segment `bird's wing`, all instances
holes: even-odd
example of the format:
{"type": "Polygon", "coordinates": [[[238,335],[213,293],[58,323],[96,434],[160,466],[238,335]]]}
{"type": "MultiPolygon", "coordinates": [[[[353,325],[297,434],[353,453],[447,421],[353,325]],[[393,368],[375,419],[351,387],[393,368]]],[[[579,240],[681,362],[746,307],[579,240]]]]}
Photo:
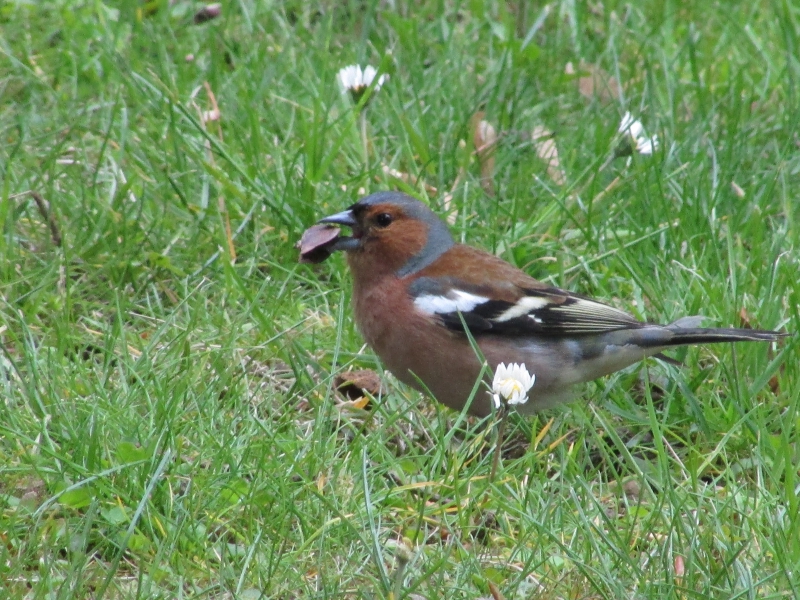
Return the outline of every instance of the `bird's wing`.
{"type": "Polygon", "coordinates": [[[513,277],[504,278],[491,269],[484,275],[469,274],[464,278],[449,276],[421,276],[412,281],[408,288],[416,310],[437,317],[445,327],[463,332],[465,324],[473,335],[488,333],[516,336],[530,335],[575,336],[597,334],[625,329],[636,329],[646,325],[625,312],[583,296],[541,284],[505,262],[500,261],[491,266],[508,271],[513,277]]]}
{"type": "Polygon", "coordinates": [[[638,329],[646,325],[625,312],[583,296],[541,283],[514,266],[493,255],[465,245],[456,245],[445,253],[434,263],[421,271],[408,286],[416,310],[438,317],[447,328],[463,331],[465,323],[473,335],[489,332],[495,334],[569,336],[591,335],[626,329],[638,329]]]}

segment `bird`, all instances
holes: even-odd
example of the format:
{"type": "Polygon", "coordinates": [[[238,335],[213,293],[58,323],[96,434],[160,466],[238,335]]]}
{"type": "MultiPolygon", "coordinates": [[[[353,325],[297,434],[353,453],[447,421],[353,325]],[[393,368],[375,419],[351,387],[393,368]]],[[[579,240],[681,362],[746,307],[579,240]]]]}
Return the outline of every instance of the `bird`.
{"type": "Polygon", "coordinates": [[[490,415],[494,407],[488,382],[499,364],[522,364],[536,378],[526,401],[514,407],[525,415],[574,399],[577,386],[625,368],[650,356],[668,359],[661,354],[667,348],[695,344],[749,341],[771,342],[789,334],[766,330],[700,327],[703,317],[684,317],[664,326],[641,321],[624,311],[588,297],[543,283],[491,253],[454,241],[448,227],[426,204],[399,191],[380,191],[362,198],[344,211],[322,218],[315,227],[343,226],[353,231],[351,236],[338,235],[326,245],[325,257],[336,251],[344,251],[352,276],[352,302],[356,324],[365,340],[390,372],[400,381],[431,396],[452,409],[483,417],[490,415]]]}

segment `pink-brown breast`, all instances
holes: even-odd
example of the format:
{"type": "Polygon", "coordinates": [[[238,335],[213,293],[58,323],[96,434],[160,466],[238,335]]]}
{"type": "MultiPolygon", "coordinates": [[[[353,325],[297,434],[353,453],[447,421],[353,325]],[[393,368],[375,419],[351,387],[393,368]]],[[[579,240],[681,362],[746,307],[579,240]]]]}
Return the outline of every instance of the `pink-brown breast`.
{"type": "MultiPolygon", "coordinates": [[[[353,304],[357,324],[365,340],[381,359],[385,367],[404,383],[421,391],[430,391],[436,400],[456,410],[461,410],[469,396],[480,373],[481,365],[465,336],[448,330],[431,317],[416,310],[403,282],[395,277],[387,275],[379,285],[362,286],[357,279],[354,284],[353,304]]],[[[472,402],[471,413],[485,415],[491,411],[490,398],[482,389],[472,402]]]]}

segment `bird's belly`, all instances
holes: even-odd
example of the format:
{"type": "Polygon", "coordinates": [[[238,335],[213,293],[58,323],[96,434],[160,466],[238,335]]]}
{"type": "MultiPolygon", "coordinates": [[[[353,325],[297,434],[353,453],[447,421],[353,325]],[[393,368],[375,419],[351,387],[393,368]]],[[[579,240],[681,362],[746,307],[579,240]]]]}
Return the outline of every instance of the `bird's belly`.
{"type": "MultiPolygon", "coordinates": [[[[481,372],[481,363],[464,336],[448,330],[428,316],[417,312],[406,294],[381,294],[372,298],[367,292],[353,296],[360,299],[353,305],[357,322],[366,342],[381,359],[385,367],[404,383],[416,389],[429,392],[440,402],[457,410],[461,410],[481,372]],[[386,320],[386,314],[398,315],[398,320],[386,320]]],[[[490,407],[488,395],[482,390],[474,400],[471,412],[478,414],[488,414],[490,407]]]]}

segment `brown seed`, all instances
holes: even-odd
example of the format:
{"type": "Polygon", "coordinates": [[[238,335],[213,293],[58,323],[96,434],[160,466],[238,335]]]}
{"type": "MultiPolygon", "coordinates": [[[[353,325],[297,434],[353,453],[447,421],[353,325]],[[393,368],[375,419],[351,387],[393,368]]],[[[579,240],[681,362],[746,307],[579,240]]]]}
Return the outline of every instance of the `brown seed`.
{"type": "Polygon", "coordinates": [[[300,240],[296,246],[300,251],[300,257],[299,261],[302,263],[320,263],[327,259],[333,252],[329,249],[336,241],[339,237],[340,231],[337,227],[325,224],[318,224],[311,227],[304,232],[300,240]]]}

